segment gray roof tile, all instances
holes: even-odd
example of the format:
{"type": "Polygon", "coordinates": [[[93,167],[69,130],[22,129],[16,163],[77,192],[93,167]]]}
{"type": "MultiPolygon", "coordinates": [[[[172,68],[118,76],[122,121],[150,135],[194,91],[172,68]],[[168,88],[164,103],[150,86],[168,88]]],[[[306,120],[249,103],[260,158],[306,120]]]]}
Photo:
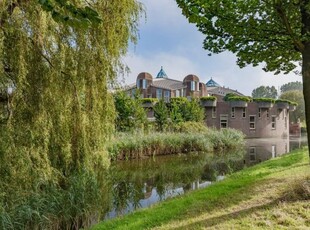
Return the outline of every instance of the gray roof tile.
{"type": "Polygon", "coordinates": [[[170,79],[160,78],[162,79],[154,79],[153,82],[153,87],[162,88],[166,89],[173,90],[179,89],[186,88],[186,86],[184,86],[182,81],[181,81],[170,79]]]}

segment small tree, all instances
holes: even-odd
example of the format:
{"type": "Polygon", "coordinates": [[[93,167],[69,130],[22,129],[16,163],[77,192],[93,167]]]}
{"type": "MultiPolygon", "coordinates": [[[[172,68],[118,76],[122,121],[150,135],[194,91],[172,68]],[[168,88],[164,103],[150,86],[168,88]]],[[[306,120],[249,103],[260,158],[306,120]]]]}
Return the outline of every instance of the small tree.
{"type": "Polygon", "coordinates": [[[181,105],[182,116],[183,116],[184,121],[189,121],[202,122],[204,118],[204,110],[200,105],[200,101],[197,99],[193,98],[191,101],[187,101],[181,105]]]}
{"type": "Polygon", "coordinates": [[[161,99],[154,107],[154,115],[156,124],[159,131],[164,131],[168,125],[169,111],[164,100],[161,99]]]}
{"type": "Polygon", "coordinates": [[[170,114],[171,122],[175,124],[178,124],[183,121],[183,118],[181,110],[180,103],[176,102],[177,101],[172,101],[170,105],[170,114]]]}

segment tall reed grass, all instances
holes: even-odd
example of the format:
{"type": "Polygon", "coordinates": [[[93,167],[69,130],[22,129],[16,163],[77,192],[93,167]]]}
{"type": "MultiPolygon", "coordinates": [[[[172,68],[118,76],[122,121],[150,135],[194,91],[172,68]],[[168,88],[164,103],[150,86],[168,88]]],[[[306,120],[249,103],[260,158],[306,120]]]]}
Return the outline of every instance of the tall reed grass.
{"type": "Polygon", "coordinates": [[[244,135],[239,131],[231,129],[213,130],[215,129],[207,129],[200,132],[191,132],[185,133],[175,132],[163,133],[157,132],[146,135],[142,134],[122,133],[109,144],[107,148],[110,155],[113,160],[119,160],[140,158],[158,155],[185,153],[196,151],[221,152],[227,150],[231,150],[239,148],[244,145],[244,135]]]}
{"type": "Polygon", "coordinates": [[[66,185],[62,186],[52,183],[40,182],[30,191],[19,192],[19,197],[9,197],[9,193],[5,198],[11,199],[11,203],[0,199],[0,229],[10,230],[27,229],[31,230],[42,229],[62,229],[66,230],[75,229],[88,228],[92,223],[103,219],[105,213],[108,209],[109,201],[110,197],[102,194],[109,194],[110,188],[105,183],[105,178],[99,178],[91,172],[83,171],[70,176],[66,178],[66,185]]]}

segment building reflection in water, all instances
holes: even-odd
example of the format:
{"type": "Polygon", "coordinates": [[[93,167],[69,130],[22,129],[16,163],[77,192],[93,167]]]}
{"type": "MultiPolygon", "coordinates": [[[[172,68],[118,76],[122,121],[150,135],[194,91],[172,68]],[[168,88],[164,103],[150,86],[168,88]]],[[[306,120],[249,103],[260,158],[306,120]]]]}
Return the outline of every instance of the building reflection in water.
{"type": "Polygon", "coordinates": [[[301,148],[307,145],[306,137],[299,138],[270,138],[248,139],[246,141],[246,150],[247,154],[245,155],[244,162],[247,165],[253,165],[267,160],[273,158],[280,156],[289,152],[295,149],[301,148]]]}
{"type": "Polygon", "coordinates": [[[282,139],[276,138],[269,138],[267,139],[262,138],[258,139],[248,139],[246,143],[246,146],[247,154],[245,157],[244,161],[246,165],[252,165],[276,157],[283,154],[288,153],[289,147],[289,138],[282,139]]]}

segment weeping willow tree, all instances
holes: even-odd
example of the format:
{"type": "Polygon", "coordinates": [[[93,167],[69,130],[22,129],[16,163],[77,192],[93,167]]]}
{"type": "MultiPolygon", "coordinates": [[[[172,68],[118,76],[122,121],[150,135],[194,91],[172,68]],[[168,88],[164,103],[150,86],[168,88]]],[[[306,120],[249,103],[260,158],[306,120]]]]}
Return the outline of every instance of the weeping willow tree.
{"type": "Polygon", "coordinates": [[[52,0],[2,0],[0,4],[0,83],[11,87],[12,93],[8,95],[6,119],[2,119],[0,125],[0,159],[1,163],[0,202],[7,201],[7,197],[20,191],[28,192],[38,188],[38,184],[49,182],[66,188],[66,179],[70,174],[84,170],[102,170],[108,165],[108,157],[104,149],[106,143],[113,131],[114,111],[113,100],[108,90],[109,83],[113,82],[118,72],[125,69],[122,63],[122,56],[126,53],[129,40],[136,42],[137,23],[141,12],[141,4],[135,0],[119,0],[115,1],[107,0],[80,0],[76,1],[52,0]]]}

